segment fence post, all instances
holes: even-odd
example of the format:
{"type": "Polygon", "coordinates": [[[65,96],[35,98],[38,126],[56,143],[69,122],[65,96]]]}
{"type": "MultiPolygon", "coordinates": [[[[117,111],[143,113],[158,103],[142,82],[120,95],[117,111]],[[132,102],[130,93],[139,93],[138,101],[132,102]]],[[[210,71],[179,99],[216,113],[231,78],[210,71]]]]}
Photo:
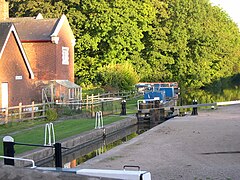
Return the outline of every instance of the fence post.
{"type": "MultiPolygon", "coordinates": [[[[10,157],[14,157],[14,139],[10,136],[5,136],[3,139],[3,146],[4,152],[4,156],[10,157]]],[[[4,165],[10,165],[14,166],[14,159],[4,159],[4,165]]]]}
{"type": "Polygon", "coordinates": [[[82,102],[82,88],[80,88],[80,99],[82,102]]]}
{"type": "Polygon", "coordinates": [[[8,107],[6,107],[5,110],[5,123],[8,123],[8,107]]]}
{"type": "Polygon", "coordinates": [[[32,106],[31,107],[32,109],[31,114],[31,118],[34,119],[34,101],[32,101],[32,106]]]}
{"type": "Polygon", "coordinates": [[[93,95],[92,93],[91,100],[91,112],[93,118],[94,116],[94,103],[93,105],[94,102],[93,95]]]}
{"type": "Polygon", "coordinates": [[[88,98],[89,98],[87,94],[86,101],[86,110],[88,110],[88,98]]]}
{"type": "Polygon", "coordinates": [[[43,111],[42,115],[45,116],[46,110],[46,104],[44,99],[43,104],[43,111]]]}
{"type": "Polygon", "coordinates": [[[19,103],[19,119],[22,119],[22,103],[19,103]]]}
{"type": "Polygon", "coordinates": [[[54,86],[55,85],[51,84],[51,102],[54,102],[54,86]]]}

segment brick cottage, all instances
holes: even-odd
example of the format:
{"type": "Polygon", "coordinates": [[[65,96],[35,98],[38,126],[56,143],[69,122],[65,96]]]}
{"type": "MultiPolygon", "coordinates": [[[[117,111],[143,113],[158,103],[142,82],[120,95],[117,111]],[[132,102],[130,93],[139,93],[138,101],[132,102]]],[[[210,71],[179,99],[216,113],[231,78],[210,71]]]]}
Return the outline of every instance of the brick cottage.
{"type": "Polygon", "coordinates": [[[40,13],[35,17],[9,18],[8,11],[8,3],[4,0],[0,0],[0,108],[18,105],[20,102],[24,104],[31,104],[32,101],[38,102],[47,101],[56,101],[54,100],[68,101],[74,99],[79,99],[81,96],[81,89],[78,85],[74,84],[74,49],[75,41],[73,33],[68,22],[67,18],[64,14],[60,18],[48,19],[44,19],[40,13]]]}

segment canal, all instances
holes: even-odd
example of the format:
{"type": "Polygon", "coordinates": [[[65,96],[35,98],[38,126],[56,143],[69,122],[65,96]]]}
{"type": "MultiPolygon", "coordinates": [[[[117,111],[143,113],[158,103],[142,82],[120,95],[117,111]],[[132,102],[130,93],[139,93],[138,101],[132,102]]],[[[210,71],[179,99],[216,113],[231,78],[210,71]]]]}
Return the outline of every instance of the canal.
{"type": "MultiPolygon", "coordinates": [[[[151,127],[148,125],[133,125],[116,131],[115,131],[105,137],[96,138],[95,140],[86,142],[86,143],[80,145],[73,148],[69,149],[62,150],[62,158],[63,164],[65,168],[72,168],[88,160],[109,150],[131,139],[148,130],[151,127]]],[[[36,162],[37,166],[46,167],[54,167],[55,165],[54,157],[46,159],[43,161],[36,162]]]]}
{"type": "Polygon", "coordinates": [[[193,100],[197,100],[199,104],[208,103],[220,102],[229,101],[239,100],[240,98],[240,87],[238,86],[234,86],[232,87],[231,87],[223,89],[215,87],[213,87],[210,89],[205,90],[199,89],[187,89],[182,88],[179,97],[178,101],[178,105],[182,104],[183,105],[191,105],[193,100]]]}

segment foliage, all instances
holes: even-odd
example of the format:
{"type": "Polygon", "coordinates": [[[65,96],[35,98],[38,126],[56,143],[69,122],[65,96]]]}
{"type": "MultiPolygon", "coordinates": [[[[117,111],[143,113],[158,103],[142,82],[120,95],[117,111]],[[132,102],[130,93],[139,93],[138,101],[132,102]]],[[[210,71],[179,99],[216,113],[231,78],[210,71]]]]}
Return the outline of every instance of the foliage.
{"type": "Polygon", "coordinates": [[[103,84],[104,85],[109,85],[119,90],[129,90],[133,89],[134,85],[138,82],[138,75],[135,71],[132,65],[133,64],[131,64],[127,62],[123,62],[125,63],[117,64],[111,63],[108,65],[101,68],[99,68],[99,74],[101,81],[103,84]]]}
{"type": "Polygon", "coordinates": [[[174,80],[181,82],[184,86],[201,87],[218,79],[234,74],[234,66],[238,66],[239,60],[239,51],[239,31],[237,27],[223,11],[217,7],[213,7],[210,5],[208,0],[186,0],[184,1],[178,0],[169,1],[170,18],[168,24],[170,32],[168,36],[170,42],[174,48],[170,55],[174,58],[175,62],[171,67],[171,71],[173,74],[174,80]]]}
{"type": "Polygon", "coordinates": [[[56,109],[50,108],[46,110],[46,115],[47,121],[52,122],[50,121],[55,121],[57,119],[58,115],[56,109]]]}
{"type": "Polygon", "coordinates": [[[141,81],[178,81],[181,85],[191,87],[201,87],[226,77],[232,76],[240,72],[240,39],[239,30],[237,26],[223,10],[216,6],[212,6],[208,0],[111,0],[67,0],[63,1],[57,0],[44,0],[32,1],[12,0],[10,3],[10,16],[35,16],[40,12],[46,17],[59,17],[62,13],[66,14],[68,18],[76,38],[75,55],[75,70],[76,82],[83,86],[87,86],[90,84],[104,84],[104,78],[99,80],[98,73],[99,67],[104,67],[110,64],[120,64],[126,62],[131,63],[136,71],[139,75],[141,81]]]}
{"type": "Polygon", "coordinates": [[[82,91],[83,94],[87,95],[98,94],[98,93],[101,94],[105,92],[105,90],[104,89],[100,87],[95,85],[94,87],[93,85],[91,86],[85,87],[82,91]]]}

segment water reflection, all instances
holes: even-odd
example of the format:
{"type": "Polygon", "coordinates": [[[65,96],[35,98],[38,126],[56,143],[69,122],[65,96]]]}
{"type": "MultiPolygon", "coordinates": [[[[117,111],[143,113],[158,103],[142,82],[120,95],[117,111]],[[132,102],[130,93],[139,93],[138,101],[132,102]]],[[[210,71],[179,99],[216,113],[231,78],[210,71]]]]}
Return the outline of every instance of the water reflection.
{"type": "Polygon", "coordinates": [[[75,167],[84,162],[95,157],[108,151],[128,141],[145,132],[155,126],[149,123],[145,123],[141,124],[135,125],[121,130],[110,136],[108,136],[104,139],[96,143],[96,142],[90,146],[86,147],[88,149],[84,151],[85,148],[82,148],[68,155],[63,156],[63,162],[65,162],[64,167],[67,168],[71,168],[75,167]],[[89,151],[88,152],[88,153],[85,152],[89,151]]]}
{"type": "MultiPolygon", "coordinates": [[[[65,163],[64,166],[66,168],[71,168],[75,167],[84,162],[99,155],[104,153],[117,146],[122,144],[127,141],[137,136],[138,136],[137,131],[138,130],[137,126],[133,126],[126,129],[124,129],[120,132],[119,132],[112,136],[108,137],[100,142],[100,144],[98,144],[98,148],[94,148],[96,144],[88,148],[92,148],[95,150],[88,152],[90,153],[84,154],[82,150],[81,152],[80,150],[74,153],[81,153],[77,155],[70,154],[70,156],[74,158],[74,159],[69,162],[65,163]]],[[[63,156],[64,162],[69,161],[69,157],[67,156],[63,156]]]]}
{"type": "MultiPolygon", "coordinates": [[[[127,141],[128,140],[133,138],[137,136],[139,130],[137,125],[134,125],[112,133],[111,134],[107,134],[106,138],[101,137],[97,137],[91,141],[85,143],[78,146],[76,146],[70,149],[64,150],[62,152],[62,161],[65,167],[75,167],[79,164],[111,149],[127,141]]],[[[49,167],[53,167],[55,166],[55,162],[53,157],[42,160],[43,161],[36,162],[37,166],[49,167]]]]}
{"type": "Polygon", "coordinates": [[[239,100],[240,98],[240,89],[237,85],[236,87],[229,89],[224,89],[217,91],[213,90],[209,90],[193,89],[186,89],[182,88],[178,103],[180,105],[187,105],[192,104],[192,101],[196,99],[198,102],[199,103],[210,103],[219,102],[230,101],[239,100]]]}

